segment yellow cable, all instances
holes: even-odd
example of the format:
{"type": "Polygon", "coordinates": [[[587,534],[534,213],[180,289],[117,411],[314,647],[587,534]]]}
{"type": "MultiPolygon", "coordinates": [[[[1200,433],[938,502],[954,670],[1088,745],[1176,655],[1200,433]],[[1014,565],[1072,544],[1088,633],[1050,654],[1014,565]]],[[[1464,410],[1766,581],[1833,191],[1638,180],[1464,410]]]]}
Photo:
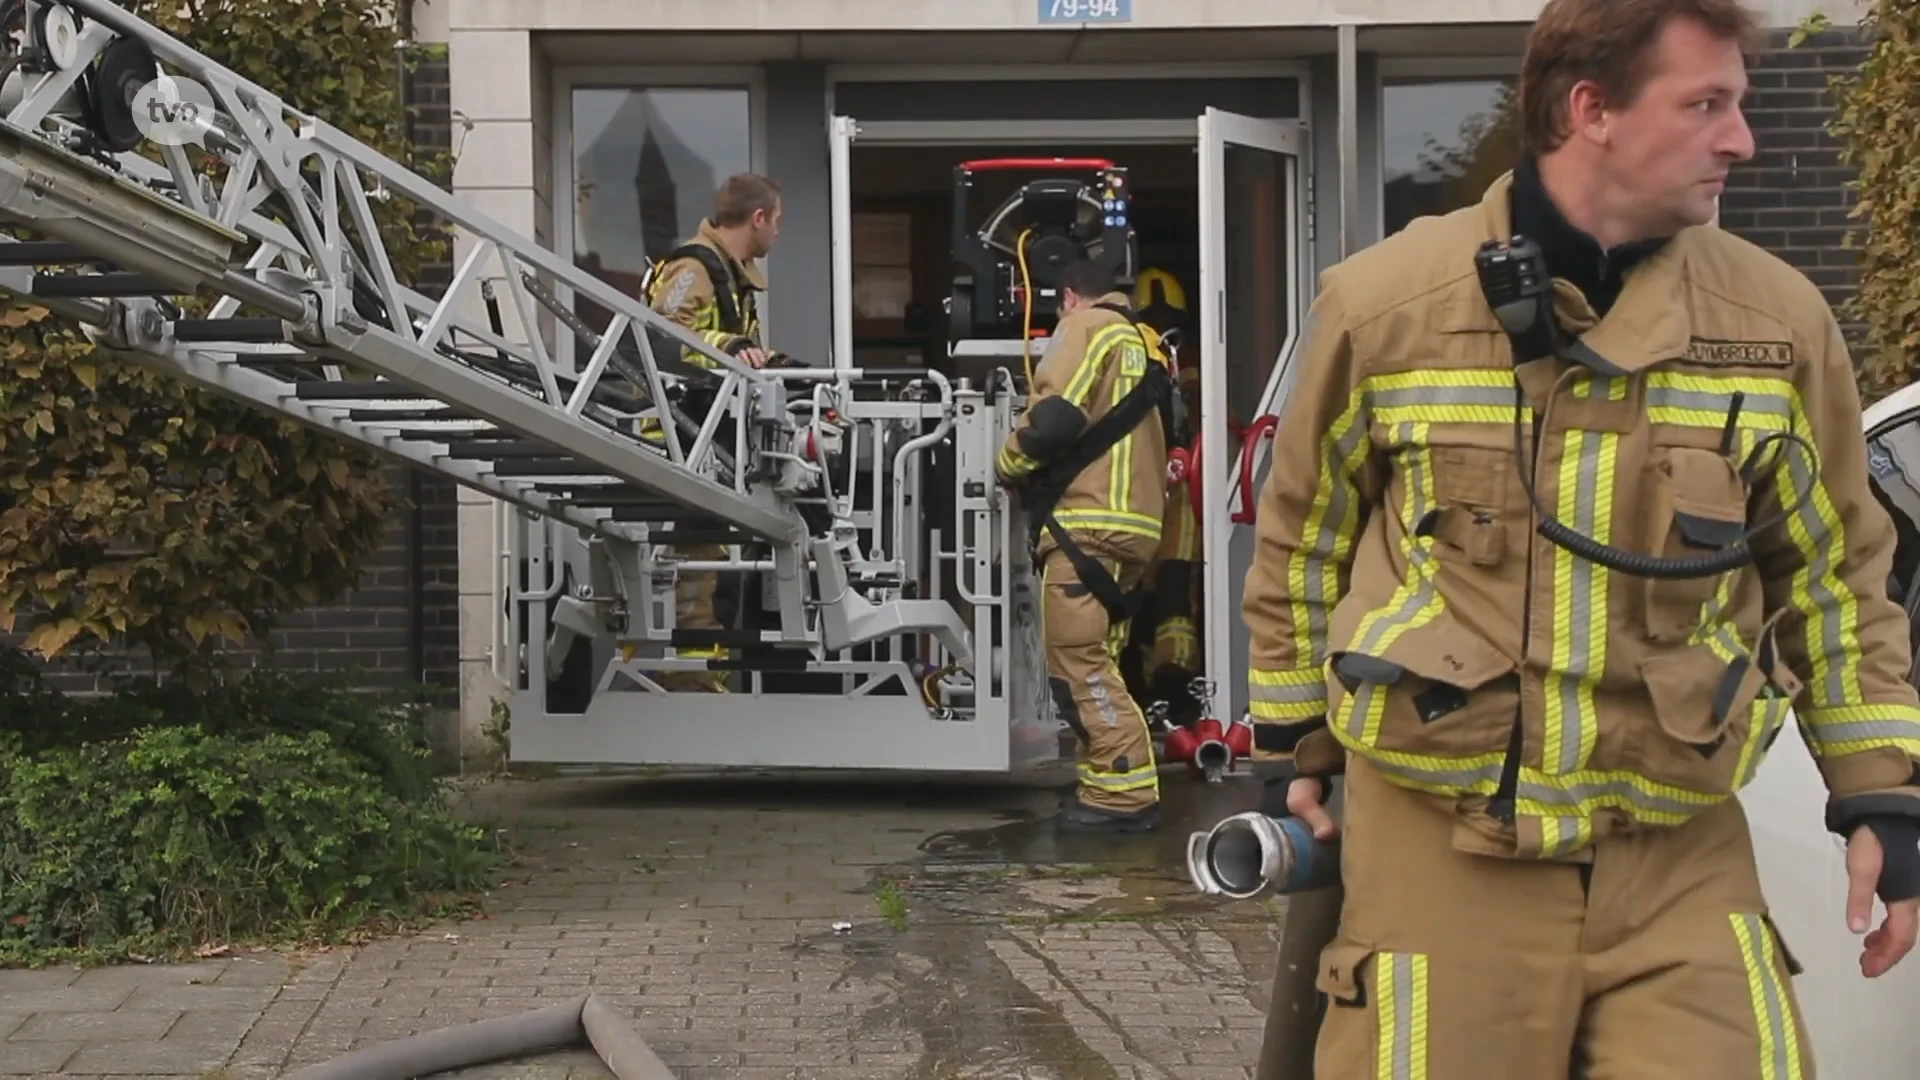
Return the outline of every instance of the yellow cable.
{"type": "Polygon", "coordinates": [[[1034,374],[1031,353],[1031,329],[1033,297],[1030,275],[1024,252],[1027,240],[1032,232],[1031,228],[1022,231],[1016,243],[1016,257],[1021,277],[1024,303],[1024,312],[1022,333],[1023,355],[1028,391],[1032,393],[1034,374]]]}

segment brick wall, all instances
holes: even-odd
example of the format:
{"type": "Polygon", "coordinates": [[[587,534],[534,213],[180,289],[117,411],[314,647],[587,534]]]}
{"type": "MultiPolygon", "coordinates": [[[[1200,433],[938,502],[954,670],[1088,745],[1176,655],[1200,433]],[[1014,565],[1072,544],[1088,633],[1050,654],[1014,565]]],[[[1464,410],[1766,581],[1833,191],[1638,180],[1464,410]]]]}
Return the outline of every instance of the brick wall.
{"type": "MultiPolygon", "coordinates": [[[[388,480],[407,502],[389,520],[382,546],[365,561],[361,586],[332,605],[288,614],[265,648],[235,652],[236,662],[302,672],[341,672],[360,668],[367,684],[422,682],[449,690],[458,686],[458,561],[455,484],[436,475],[396,465],[387,470],[388,480]]],[[[409,79],[408,98],[414,104],[413,137],[422,143],[447,148],[450,132],[446,60],[443,51],[424,60],[409,79]]],[[[51,664],[48,673],[56,684],[72,692],[92,692],[113,675],[146,669],[145,658],[113,654],[51,664]]],[[[444,264],[426,271],[415,287],[430,295],[439,295],[451,278],[451,267],[444,264]]],[[[0,635],[0,644],[16,644],[20,638],[0,635]]]]}
{"type": "Polygon", "coordinates": [[[1754,63],[1747,114],[1758,144],[1755,160],[1735,168],[1721,203],[1721,225],[1786,259],[1809,276],[1835,306],[1852,296],[1857,284],[1857,253],[1842,245],[1852,224],[1847,214],[1854,200],[1848,185],[1855,174],[1839,162],[1839,144],[1825,130],[1834,108],[1829,79],[1854,69],[1864,60],[1866,51],[1856,30],[1824,32],[1794,48],[1787,48],[1788,30],[1773,33],[1770,49],[1754,63]]]}

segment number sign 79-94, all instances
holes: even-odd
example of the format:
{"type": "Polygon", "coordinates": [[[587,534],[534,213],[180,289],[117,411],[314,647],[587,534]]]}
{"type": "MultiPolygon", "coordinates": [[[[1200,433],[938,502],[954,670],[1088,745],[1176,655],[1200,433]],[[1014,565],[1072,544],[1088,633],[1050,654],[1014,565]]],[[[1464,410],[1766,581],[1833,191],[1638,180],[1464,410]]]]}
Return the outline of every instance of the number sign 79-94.
{"type": "Polygon", "coordinates": [[[1131,18],[1131,0],[1038,0],[1038,18],[1041,23],[1079,23],[1098,22],[1107,23],[1128,22],[1131,18]]]}

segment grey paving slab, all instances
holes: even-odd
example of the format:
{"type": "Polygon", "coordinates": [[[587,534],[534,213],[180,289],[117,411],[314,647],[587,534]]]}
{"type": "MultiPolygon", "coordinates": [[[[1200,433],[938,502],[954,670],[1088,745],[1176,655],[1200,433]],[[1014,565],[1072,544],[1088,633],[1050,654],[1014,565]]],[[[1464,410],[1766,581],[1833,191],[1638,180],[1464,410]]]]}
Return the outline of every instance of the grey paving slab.
{"type": "MultiPolygon", "coordinates": [[[[1057,794],[1035,783],[741,775],[494,780],[465,788],[464,813],[507,830],[522,855],[480,916],[352,948],[299,954],[239,953],[192,964],[0,972],[0,1077],[192,1077],[201,1080],[265,1080],[385,1040],[599,994],[626,1012],[680,1080],[834,1077],[1081,1080],[1252,1077],[1280,925],[1276,906],[1204,902],[1186,882],[1181,848],[1190,822],[1209,822],[1254,802],[1250,784],[1196,785],[1171,775],[1164,786],[1170,827],[1153,837],[1061,838],[1041,824],[1057,794]]],[[[581,1080],[611,1076],[585,1048],[446,1074],[474,1080],[581,1080]]]]}

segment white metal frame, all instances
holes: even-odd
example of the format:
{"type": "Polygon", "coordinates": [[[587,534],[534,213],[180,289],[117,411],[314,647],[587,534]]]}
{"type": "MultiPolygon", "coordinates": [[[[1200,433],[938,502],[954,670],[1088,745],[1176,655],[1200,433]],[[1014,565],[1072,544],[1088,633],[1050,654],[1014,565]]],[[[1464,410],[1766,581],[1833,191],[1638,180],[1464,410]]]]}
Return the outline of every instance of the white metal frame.
{"type": "MultiPolygon", "coordinates": [[[[569,264],[574,260],[574,228],[575,149],[573,137],[572,92],[577,89],[706,89],[748,91],[751,169],[764,172],[768,158],[767,129],[768,107],[764,71],[760,66],[653,67],[619,65],[556,68],[553,73],[552,115],[553,191],[545,193],[553,210],[553,252],[569,264]]],[[[560,335],[556,359],[577,371],[579,359],[571,335],[560,335]]],[[[571,290],[561,290],[560,303],[572,306],[571,290]]],[[[769,313],[762,313],[763,329],[771,331],[769,313]]]]}
{"type": "MultiPolygon", "coordinates": [[[[1308,293],[1310,248],[1306,242],[1304,224],[1309,211],[1304,188],[1310,170],[1308,129],[1299,123],[1258,119],[1209,108],[1199,121],[1201,281],[1195,296],[1200,308],[1200,342],[1202,371],[1202,504],[1201,529],[1206,628],[1203,633],[1206,679],[1233,704],[1246,695],[1230,644],[1237,616],[1230,553],[1234,527],[1230,518],[1239,466],[1239,447],[1229,447],[1226,422],[1227,408],[1225,340],[1226,267],[1225,154],[1228,144],[1287,156],[1291,161],[1286,187],[1288,264],[1290,272],[1288,332],[1262,395],[1261,411],[1268,411],[1300,333],[1308,293]]],[[[1238,716],[1237,703],[1228,715],[1238,716]]]]}
{"type": "Polygon", "coordinates": [[[1389,84],[1473,82],[1519,77],[1522,60],[1520,56],[1461,56],[1457,57],[1380,57],[1376,65],[1376,77],[1372,88],[1374,108],[1375,180],[1371,191],[1374,225],[1369,242],[1379,242],[1385,235],[1384,193],[1386,181],[1385,92],[1389,84]]]}

